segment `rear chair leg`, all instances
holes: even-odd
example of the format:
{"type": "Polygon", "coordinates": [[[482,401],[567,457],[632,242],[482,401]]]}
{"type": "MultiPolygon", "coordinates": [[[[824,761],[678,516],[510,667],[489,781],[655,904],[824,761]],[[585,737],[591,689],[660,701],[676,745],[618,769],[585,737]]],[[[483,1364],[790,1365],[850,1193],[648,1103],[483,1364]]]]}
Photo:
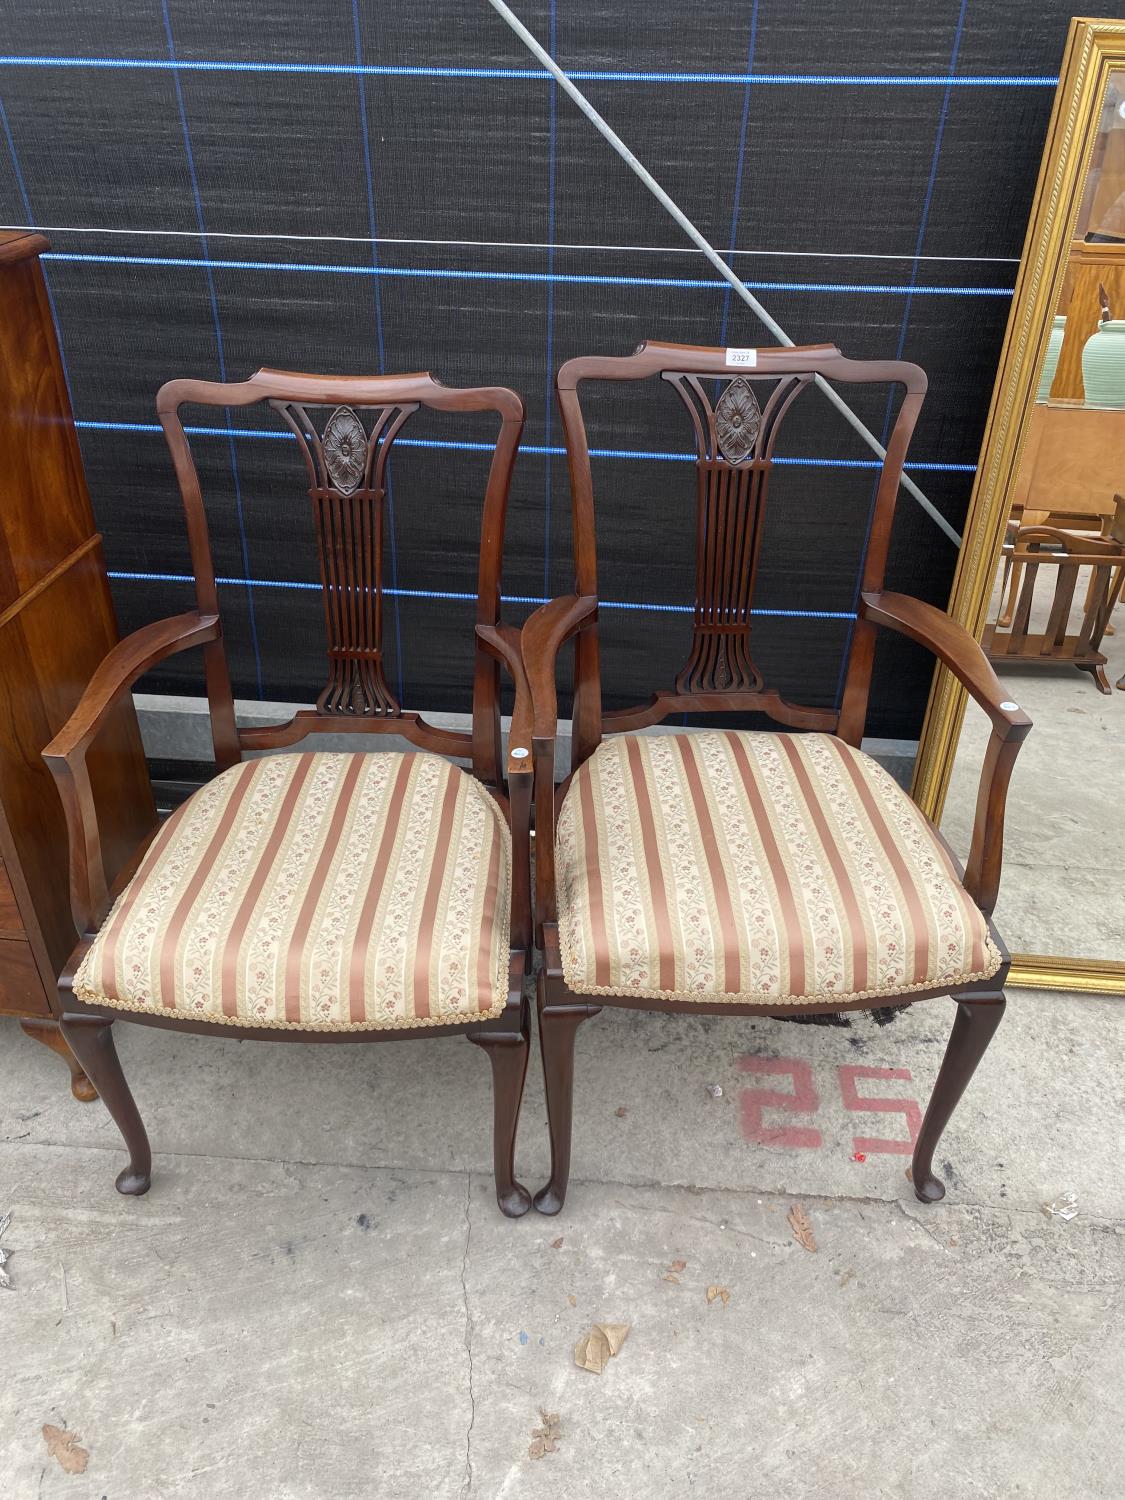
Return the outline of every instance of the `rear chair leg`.
{"type": "Polygon", "coordinates": [[[914,1149],[912,1171],[915,1194],[922,1202],[932,1203],[944,1198],[945,1186],[933,1173],[933,1156],[943,1132],[988,1046],[1004,1013],[1006,1002],[1003,993],[972,1000],[959,1000],[950,1038],[914,1149]]]}
{"type": "Polygon", "coordinates": [[[71,1089],[73,1097],[80,1102],[89,1103],[97,1100],[97,1092],[68,1046],[56,1019],[32,1018],[21,1018],[20,1025],[25,1034],[41,1043],[61,1057],[68,1065],[71,1076],[71,1089]]]}
{"type": "Polygon", "coordinates": [[[499,1208],[508,1218],[517,1218],[525,1214],[531,1206],[531,1195],[514,1177],[514,1157],[517,1129],[529,1054],[529,1016],[527,1003],[520,998],[518,1010],[519,1030],[510,1032],[482,1032],[470,1035],[468,1039],[487,1052],[492,1069],[494,1112],[493,1136],[495,1189],[499,1208]]]}
{"type": "Polygon", "coordinates": [[[147,1192],[151,1183],[151,1153],[146,1131],[120,1065],[112,1035],[112,1021],[102,1017],[63,1015],[60,1021],[62,1034],[120,1130],[129,1153],[129,1165],[116,1178],[117,1190],[124,1195],[138,1196],[147,1192]]]}
{"type": "Polygon", "coordinates": [[[574,1049],[577,1029],[584,1020],[599,1013],[600,1007],[586,1003],[551,1004],[549,991],[552,981],[541,971],[538,980],[538,1020],[548,1116],[552,1163],[550,1180],[534,1197],[535,1208],[546,1216],[559,1213],[565,1201],[570,1172],[573,1102],[574,1049]]]}

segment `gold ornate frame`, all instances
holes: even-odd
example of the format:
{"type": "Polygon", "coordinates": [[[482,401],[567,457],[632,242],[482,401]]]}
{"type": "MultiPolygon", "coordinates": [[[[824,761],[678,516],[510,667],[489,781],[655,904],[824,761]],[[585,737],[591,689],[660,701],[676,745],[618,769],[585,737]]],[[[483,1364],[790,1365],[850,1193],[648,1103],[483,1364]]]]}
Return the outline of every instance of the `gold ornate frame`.
{"type": "MultiPolygon", "coordinates": [[[[1029,425],[1032,401],[1067,266],[1067,255],[1110,71],[1125,68],[1125,21],[1075,18],[1071,24],[984,437],[948,612],[980,639],[1003,542],[1009,493],[1029,425]]],[[[932,820],[939,821],[948,789],[966,705],[966,693],[947,670],[939,666],[925,716],[912,795],[932,820]]],[[[1008,984],[1125,995],[1125,959],[1113,961],[1015,953],[1008,984]]]]}

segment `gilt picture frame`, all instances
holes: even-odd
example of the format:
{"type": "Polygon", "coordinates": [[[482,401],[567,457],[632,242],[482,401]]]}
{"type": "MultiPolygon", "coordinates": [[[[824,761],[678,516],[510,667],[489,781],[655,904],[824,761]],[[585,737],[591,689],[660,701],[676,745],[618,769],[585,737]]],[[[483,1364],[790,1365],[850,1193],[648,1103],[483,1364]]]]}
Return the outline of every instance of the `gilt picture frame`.
{"type": "MultiPolygon", "coordinates": [[[[1066,272],[1070,244],[1082,198],[1110,73],[1125,68],[1125,20],[1076,18],[1071,23],[984,436],[948,612],[980,639],[983,635],[1009,515],[1010,494],[1027,437],[1037,385],[1066,272]]],[[[911,792],[932,821],[939,824],[948,791],[966,708],[966,694],[949,672],[939,666],[926,711],[911,792]]],[[[1008,985],[1125,995],[1125,951],[1120,960],[1015,952],[1008,985]]]]}

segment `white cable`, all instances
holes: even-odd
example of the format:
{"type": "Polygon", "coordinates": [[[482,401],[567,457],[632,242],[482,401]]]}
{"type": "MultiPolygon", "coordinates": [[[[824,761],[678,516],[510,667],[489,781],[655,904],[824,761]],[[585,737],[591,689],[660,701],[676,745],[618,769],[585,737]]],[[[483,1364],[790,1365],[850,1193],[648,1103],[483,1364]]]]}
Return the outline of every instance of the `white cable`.
{"type": "MultiPolygon", "coordinates": [[[[413,245],[447,247],[673,254],[697,254],[696,246],[611,245],[583,243],[517,242],[446,239],[426,239],[385,236],[307,235],[270,232],[223,232],[208,229],[207,240],[233,239],[304,242],[413,245]]],[[[785,259],[828,259],[943,262],[957,264],[1019,264],[1018,258],[965,255],[915,255],[908,253],[892,253],[747,249],[735,249],[727,253],[737,256],[785,259]]],[[[181,230],[92,226],[0,224],[0,231],[109,235],[130,235],[136,237],[178,237],[199,241],[198,229],[181,230]]]]}
{"type": "MultiPolygon", "coordinates": [[[[502,0],[487,1],[553,77],[595,127],[777,340],[780,345],[792,347],[796,344],[742,282],[714,248],[659,184],[535,37],[502,0]]],[[[827,398],[881,460],[886,457],[886,449],[827,381],[817,374],[816,382],[827,398]]],[[[958,549],[963,540],[909,476],[903,473],[900,482],[958,549]]]]}

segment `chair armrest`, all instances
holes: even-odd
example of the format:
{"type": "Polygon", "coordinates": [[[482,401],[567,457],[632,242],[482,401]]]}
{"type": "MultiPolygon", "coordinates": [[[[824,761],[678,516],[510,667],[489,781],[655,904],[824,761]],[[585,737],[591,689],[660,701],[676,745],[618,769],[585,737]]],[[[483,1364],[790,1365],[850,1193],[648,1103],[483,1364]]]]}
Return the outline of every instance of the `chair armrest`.
{"type": "Polygon", "coordinates": [[[100,662],[68,720],[42,752],[56,783],[64,809],[70,852],[70,891],[72,911],[79,934],[86,932],[91,921],[102,914],[108,898],[94,798],[86,759],[88,749],[116,701],[150,667],[174,653],[218,638],[221,629],[218,616],[191,612],[149,624],[121,641],[100,662]]]}
{"type": "Polygon", "coordinates": [[[1019,748],[1032,727],[1032,719],[1009,698],[977,640],[961,625],[937,608],[914,598],[893,593],[864,592],[861,596],[860,617],[897,631],[933,651],[990,717],[993,727],[984,758],[978,790],[971,845],[964,878],[965,888],[987,916],[991,914],[996,902],[1002,865],[1006,795],[1019,748]]]}
{"type": "Polygon", "coordinates": [[[978,641],[960,624],[943,611],[919,599],[895,593],[863,592],[861,596],[860,611],[861,617],[901,633],[930,650],[957,678],[990,718],[996,731],[1004,738],[1022,741],[1032,727],[1032,719],[1008,696],[978,641]]]}
{"type": "Polygon", "coordinates": [[[530,690],[533,712],[533,735],[536,740],[553,740],[557,726],[556,662],[559,649],[573,634],[596,619],[598,602],[595,596],[571,594],[555,598],[535,611],[524,624],[521,633],[521,649],[530,690]]]}

